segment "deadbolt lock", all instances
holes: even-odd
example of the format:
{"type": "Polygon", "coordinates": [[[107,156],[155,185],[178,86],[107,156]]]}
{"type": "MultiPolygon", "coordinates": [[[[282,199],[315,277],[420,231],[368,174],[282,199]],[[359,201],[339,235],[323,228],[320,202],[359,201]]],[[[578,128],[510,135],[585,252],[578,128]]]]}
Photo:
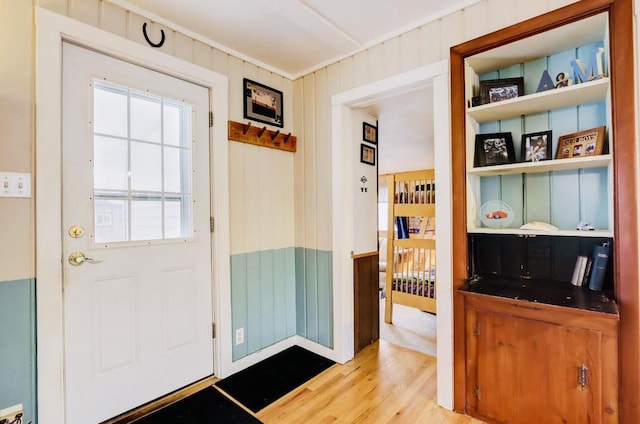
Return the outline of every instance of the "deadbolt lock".
{"type": "Polygon", "coordinates": [[[81,226],[72,226],[69,230],[69,235],[73,238],[79,238],[83,236],[85,231],[83,227],[81,226]]]}

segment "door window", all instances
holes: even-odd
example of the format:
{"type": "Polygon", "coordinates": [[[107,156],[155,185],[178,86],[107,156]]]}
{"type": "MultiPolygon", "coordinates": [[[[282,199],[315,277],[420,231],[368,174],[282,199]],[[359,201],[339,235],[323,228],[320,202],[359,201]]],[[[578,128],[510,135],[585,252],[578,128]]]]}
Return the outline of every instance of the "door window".
{"type": "Polygon", "coordinates": [[[101,243],[183,238],[192,236],[193,229],[192,188],[191,105],[178,101],[124,87],[108,82],[95,80],[93,86],[93,148],[94,216],[95,242],[101,243]]]}

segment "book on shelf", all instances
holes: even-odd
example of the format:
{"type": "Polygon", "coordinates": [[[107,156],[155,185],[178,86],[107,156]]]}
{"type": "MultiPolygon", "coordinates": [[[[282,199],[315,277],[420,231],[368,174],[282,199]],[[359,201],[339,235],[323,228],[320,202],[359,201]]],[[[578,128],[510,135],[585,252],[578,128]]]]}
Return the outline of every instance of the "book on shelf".
{"type": "Polygon", "coordinates": [[[589,278],[589,289],[597,291],[602,290],[604,280],[610,252],[610,248],[609,243],[603,243],[602,245],[598,245],[594,247],[592,268],[590,277],[589,278]]]}
{"type": "Polygon", "coordinates": [[[577,257],[577,258],[572,277],[571,284],[575,286],[581,286],[583,282],[585,272],[588,259],[586,256],[581,255],[577,257]]]}
{"type": "Polygon", "coordinates": [[[587,258],[585,271],[584,274],[583,278],[580,285],[586,286],[589,284],[589,280],[591,273],[593,263],[593,259],[591,258],[587,258]]]}

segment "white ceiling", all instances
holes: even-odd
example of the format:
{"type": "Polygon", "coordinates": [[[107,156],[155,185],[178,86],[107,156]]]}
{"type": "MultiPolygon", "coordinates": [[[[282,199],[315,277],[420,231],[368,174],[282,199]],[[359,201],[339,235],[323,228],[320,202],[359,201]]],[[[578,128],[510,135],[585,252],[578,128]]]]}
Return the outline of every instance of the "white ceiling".
{"type": "MultiPolygon", "coordinates": [[[[245,60],[293,79],[452,12],[475,3],[480,0],[229,0],[107,0],[198,39],[245,60]]],[[[432,88],[423,89],[388,98],[366,108],[368,113],[378,118],[379,124],[378,164],[381,173],[433,167],[432,88]]]]}

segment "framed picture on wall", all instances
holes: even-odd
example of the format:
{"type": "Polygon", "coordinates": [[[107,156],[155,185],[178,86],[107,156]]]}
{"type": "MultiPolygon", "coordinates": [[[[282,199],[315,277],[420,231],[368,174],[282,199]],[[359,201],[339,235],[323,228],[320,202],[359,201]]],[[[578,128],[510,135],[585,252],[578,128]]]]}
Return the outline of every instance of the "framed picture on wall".
{"type": "Polygon", "coordinates": [[[283,127],[283,92],[245,78],[243,81],[243,92],[244,96],[243,103],[244,118],[253,120],[265,123],[279,127],[283,127]]]}
{"type": "Polygon", "coordinates": [[[361,144],[360,155],[360,162],[370,165],[375,166],[376,161],[375,160],[376,151],[375,147],[373,147],[363,144],[361,144]]]}
{"type": "Polygon", "coordinates": [[[559,137],[556,155],[556,159],[563,159],[588,156],[593,156],[602,154],[604,149],[604,144],[605,126],[603,126],[568,134],[559,137]]]}
{"type": "Polygon", "coordinates": [[[363,122],[363,140],[370,143],[375,144],[377,144],[377,127],[372,125],[365,122],[363,122]]]}
{"type": "Polygon", "coordinates": [[[543,131],[545,132],[540,132],[525,134],[522,135],[521,148],[521,156],[523,162],[534,162],[552,159],[552,131],[543,131]]]}
{"type": "Polygon", "coordinates": [[[515,162],[515,152],[511,132],[506,133],[498,133],[476,134],[475,147],[474,165],[479,167],[512,163],[515,162]]]}

